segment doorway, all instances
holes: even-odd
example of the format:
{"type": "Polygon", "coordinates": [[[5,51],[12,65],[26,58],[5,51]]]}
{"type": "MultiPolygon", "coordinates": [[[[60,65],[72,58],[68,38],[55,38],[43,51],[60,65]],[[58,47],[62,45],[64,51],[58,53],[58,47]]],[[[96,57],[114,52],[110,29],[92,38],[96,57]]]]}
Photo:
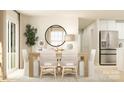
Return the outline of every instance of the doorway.
{"type": "Polygon", "coordinates": [[[7,70],[7,76],[11,73],[18,69],[19,67],[19,28],[18,19],[18,15],[13,11],[9,11],[7,18],[7,28],[6,26],[7,30],[6,36],[7,38],[6,39],[6,43],[7,47],[6,45],[7,49],[6,47],[7,51],[6,49],[7,53],[7,62],[6,66],[7,70]],[[15,16],[10,15],[9,17],[9,14],[13,14],[15,16]]]}

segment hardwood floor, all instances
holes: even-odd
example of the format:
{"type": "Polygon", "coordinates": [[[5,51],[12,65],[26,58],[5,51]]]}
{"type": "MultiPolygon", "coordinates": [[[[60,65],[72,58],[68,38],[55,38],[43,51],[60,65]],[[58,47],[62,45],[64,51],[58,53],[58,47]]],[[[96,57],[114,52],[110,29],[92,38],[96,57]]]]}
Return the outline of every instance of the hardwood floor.
{"type": "Polygon", "coordinates": [[[124,81],[124,72],[118,71],[116,67],[96,67],[95,72],[95,78],[93,79],[91,79],[87,77],[78,77],[76,80],[75,76],[69,75],[67,75],[62,79],[60,75],[59,74],[55,80],[53,76],[54,75],[47,75],[45,76],[41,79],[40,77],[36,77],[30,78],[23,75],[23,69],[19,70],[16,71],[9,75],[7,80],[2,81],[5,82],[3,81],[8,82],[118,82],[122,81],[120,82],[124,81]]]}

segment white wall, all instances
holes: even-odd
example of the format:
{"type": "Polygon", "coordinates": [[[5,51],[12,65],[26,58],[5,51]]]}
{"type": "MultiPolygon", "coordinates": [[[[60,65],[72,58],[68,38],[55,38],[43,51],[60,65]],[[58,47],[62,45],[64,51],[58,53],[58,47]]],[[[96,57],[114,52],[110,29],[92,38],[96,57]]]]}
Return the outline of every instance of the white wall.
{"type": "Polygon", "coordinates": [[[25,27],[29,22],[29,17],[22,14],[20,14],[20,68],[23,68],[24,65],[22,55],[22,49],[28,48],[27,47],[25,43],[26,40],[24,36],[25,28],[25,27]]]}
{"type": "Polygon", "coordinates": [[[81,48],[82,46],[82,51],[85,51],[83,52],[87,51],[87,52],[91,50],[92,48],[96,48],[95,43],[96,45],[96,37],[95,39],[96,31],[96,23],[95,22],[91,24],[86,27],[82,32],[82,44],[81,48]]]}
{"type": "Polygon", "coordinates": [[[95,63],[98,64],[98,59],[99,61],[98,57],[99,59],[98,54],[99,50],[98,52],[98,44],[99,46],[98,41],[99,40],[98,37],[99,33],[98,35],[97,25],[97,21],[96,21],[94,22],[93,23],[89,25],[85,28],[83,29],[85,30],[81,31],[81,52],[87,52],[90,56],[91,49],[96,49],[97,50],[96,55],[95,63]]]}
{"type": "MultiPolygon", "coordinates": [[[[61,16],[47,16],[43,17],[30,17],[29,23],[36,27],[38,30],[38,32],[39,40],[43,40],[45,43],[45,36],[44,38],[45,34],[45,33],[48,27],[52,25],[61,25],[66,30],[67,34],[75,34],[77,37],[78,33],[78,19],[73,17],[68,16],[70,17],[67,17],[63,16],[65,17],[61,16]]],[[[76,42],[74,45],[74,50],[76,50],[76,42]]]]}
{"type": "Polygon", "coordinates": [[[0,10],[0,42],[2,42],[3,38],[3,12],[4,11],[0,10]]]}
{"type": "Polygon", "coordinates": [[[78,47],[77,49],[78,45],[78,19],[77,17],[69,16],[48,16],[50,15],[46,16],[29,16],[21,15],[21,31],[20,36],[22,37],[19,37],[24,39],[22,40],[21,38],[21,49],[26,48],[25,43],[25,39],[23,38],[25,38],[23,34],[24,34],[25,30],[25,28],[26,24],[30,24],[37,28],[38,29],[38,33],[37,35],[39,36],[39,40],[44,40],[42,41],[46,42],[45,39],[45,32],[49,26],[54,25],[59,25],[63,27],[64,27],[65,31],[66,29],[67,34],[75,34],[76,38],[76,41],[75,39],[73,49],[77,54],[78,50],[78,47]]]}
{"type": "MultiPolygon", "coordinates": [[[[5,62],[2,56],[5,55],[3,53],[5,52],[2,52],[3,50],[2,46],[3,48],[3,31],[4,27],[3,26],[4,21],[3,14],[4,16],[4,11],[0,10],[0,42],[2,50],[0,54],[1,59],[0,62],[0,64],[1,62],[3,67],[4,62],[5,62]]],[[[1,75],[3,76],[3,73],[1,71],[0,74],[1,75]]],[[[5,75],[4,74],[4,76],[5,76],[5,75]]],[[[2,78],[3,78],[3,77],[2,76],[2,78]]]]}
{"type": "Polygon", "coordinates": [[[0,11],[0,40],[2,43],[3,50],[2,48],[2,50],[3,54],[2,52],[3,59],[2,57],[3,61],[2,63],[3,69],[3,79],[6,79],[6,63],[7,59],[6,52],[6,13],[8,12],[4,11],[0,11]]]}

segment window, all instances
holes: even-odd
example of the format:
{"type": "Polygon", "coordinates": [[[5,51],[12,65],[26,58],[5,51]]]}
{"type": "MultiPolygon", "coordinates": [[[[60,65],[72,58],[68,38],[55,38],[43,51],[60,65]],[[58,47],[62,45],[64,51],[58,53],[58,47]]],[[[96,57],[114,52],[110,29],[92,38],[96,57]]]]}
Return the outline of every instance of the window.
{"type": "Polygon", "coordinates": [[[64,33],[61,31],[52,31],[51,34],[51,44],[56,45],[57,44],[61,44],[63,42],[64,36],[63,38],[64,34],[63,36],[64,33]]]}

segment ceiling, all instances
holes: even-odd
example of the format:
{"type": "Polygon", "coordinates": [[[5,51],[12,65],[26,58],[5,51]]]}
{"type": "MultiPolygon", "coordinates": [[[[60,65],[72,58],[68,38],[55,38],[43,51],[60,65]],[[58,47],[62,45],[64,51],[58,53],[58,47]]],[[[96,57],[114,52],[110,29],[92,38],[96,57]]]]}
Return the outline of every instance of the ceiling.
{"type": "Polygon", "coordinates": [[[16,10],[19,12],[26,15],[33,16],[37,16],[52,15],[70,15],[80,17],[94,19],[101,18],[116,19],[124,19],[124,11],[122,10],[16,10]]]}
{"type": "Polygon", "coordinates": [[[120,20],[124,20],[124,11],[122,10],[16,10],[19,12],[25,15],[32,16],[59,16],[57,15],[66,16],[71,16],[78,17],[79,19],[79,27],[80,29],[84,28],[88,25],[90,24],[95,20],[100,18],[103,19],[113,19],[120,20]]]}
{"type": "Polygon", "coordinates": [[[82,31],[82,29],[83,29],[93,22],[95,20],[89,19],[79,18],[78,25],[79,23],[79,30],[82,31]]]}

